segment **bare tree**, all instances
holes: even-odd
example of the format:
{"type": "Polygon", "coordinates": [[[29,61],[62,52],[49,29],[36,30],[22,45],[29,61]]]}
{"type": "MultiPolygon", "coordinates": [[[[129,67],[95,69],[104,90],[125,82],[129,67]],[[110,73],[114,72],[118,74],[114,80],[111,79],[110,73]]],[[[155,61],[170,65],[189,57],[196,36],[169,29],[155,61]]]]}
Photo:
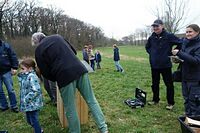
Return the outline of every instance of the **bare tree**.
{"type": "Polygon", "coordinates": [[[4,17],[5,12],[9,11],[11,9],[11,5],[8,3],[11,1],[7,0],[1,0],[0,3],[0,38],[4,38],[3,33],[3,27],[4,23],[5,23],[7,22],[3,20],[3,15],[4,17]]]}
{"type": "Polygon", "coordinates": [[[189,0],[164,0],[158,5],[162,5],[158,7],[154,10],[153,14],[158,18],[163,20],[165,25],[165,28],[170,32],[175,33],[179,31],[184,27],[185,27],[185,21],[188,15],[189,9],[189,0]]]}
{"type": "Polygon", "coordinates": [[[18,14],[24,10],[24,7],[25,5],[22,0],[18,0],[20,1],[16,1],[12,4],[13,6],[9,9],[11,10],[7,10],[5,13],[3,18],[6,23],[4,25],[5,35],[6,33],[8,37],[10,37],[14,38],[14,33],[16,30],[16,19],[18,16],[18,14]]]}

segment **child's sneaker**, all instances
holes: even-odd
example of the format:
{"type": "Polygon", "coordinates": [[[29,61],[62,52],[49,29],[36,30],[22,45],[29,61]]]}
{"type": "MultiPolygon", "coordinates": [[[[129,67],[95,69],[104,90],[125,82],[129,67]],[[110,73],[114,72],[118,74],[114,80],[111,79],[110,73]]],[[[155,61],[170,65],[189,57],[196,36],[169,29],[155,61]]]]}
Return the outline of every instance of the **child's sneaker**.
{"type": "Polygon", "coordinates": [[[172,110],[174,106],[175,105],[171,105],[169,103],[166,107],[167,110],[172,110]]]}

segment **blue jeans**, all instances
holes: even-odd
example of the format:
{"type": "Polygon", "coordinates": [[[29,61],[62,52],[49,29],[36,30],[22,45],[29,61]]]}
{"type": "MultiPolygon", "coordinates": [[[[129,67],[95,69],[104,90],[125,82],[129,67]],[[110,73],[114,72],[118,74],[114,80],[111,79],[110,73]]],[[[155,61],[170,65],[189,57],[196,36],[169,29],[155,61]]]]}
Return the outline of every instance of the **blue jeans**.
{"type": "Polygon", "coordinates": [[[32,126],[34,129],[34,133],[41,133],[41,127],[39,123],[38,117],[39,115],[39,111],[37,110],[35,111],[30,111],[26,112],[26,117],[28,124],[32,126]]]}
{"type": "Polygon", "coordinates": [[[96,99],[92,89],[91,86],[88,76],[87,72],[86,74],[82,75],[79,79],[72,82],[66,86],[61,88],[60,90],[62,99],[64,104],[65,111],[69,127],[69,133],[79,133],[81,132],[80,125],[76,108],[75,97],[76,88],[78,88],[79,91],[83,97],[87,104],[90,109],[96,123],[100,131],[100,133],[103,133],[108,130],[107,128],[107,124],[105,123],[105,119],[102,111],[96,99]]]}
{"type": "Polygon", "coordinates": [[[123,71],[123,69],[119,62],[120,61],[113,61],[115,62],[115,66],[117,71],[123,71]]]}
{"type": "Polygon", "coordinates": [[[15,92],[13,86],[12,76],[10,71],[8,72],[0,75],[0,98],[1,108],[3,109],[8,108],[8,102],[7,102],[5,94],[3,90],[3,83],[4,83],[7,89],[10,102],[10,107],[13,108],[17,107],[17,102],[15,92]]]}

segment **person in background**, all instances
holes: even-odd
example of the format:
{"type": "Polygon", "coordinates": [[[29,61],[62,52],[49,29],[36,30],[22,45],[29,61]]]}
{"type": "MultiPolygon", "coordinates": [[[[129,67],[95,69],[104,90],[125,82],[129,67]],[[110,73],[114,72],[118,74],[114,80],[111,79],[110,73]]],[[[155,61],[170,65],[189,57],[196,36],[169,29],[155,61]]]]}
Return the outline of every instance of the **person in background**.
{"type": "Polygon", "coordinates": [[[9,105],[12,111],[16,113],[18,113],[17,101],[15,91],[13,87],[13,84],[12,75],[15,75],[17,71],[18,67],[18,60],[16,55],[14,51],[11,46],[7,43],[1,40],[0,41],[0,106],[1,104],[0,109],[1,111],[5,111],[9,109],[9,105]],[[3,90],[3,82],[7,90],[9,99],[10,100],[10,104],[8,105],[5,94],[3,90]]]}
{"type": "Polygon", "coordinates": [[[80,127],[80,123],[76,109],[75,99],[76,95],[75,94],[77,89],[83,97],[87,104],[101,133],[108,133],[108,130],[103,113],[95,97],[88,75],[88,71],[76,55],[76,51],[72,50],[72,45],[67,41],[65,41],[63,37],[59,35],[55,35],[47,36],[39,32],[32,35],[32,45],[37,46],[35,52],[35,58],[42,75],[46,78],[52,81],[56,81],[58,85],[62,100],[63,100],[67,122],[68,120],[69,133],[80,133],[81,131],[80,127]]]}
{"type": "Polygon", "coordinates": [[[101,61],[101,54],[99,50],[96,50],[95,57],[97,68],[97,69],[101,69],[100,63],[101,61]]]}
{"type": "Polygon", "coordinates": [[[42,97],[42,93],[41,88],[39,83],[39,79],[37,75],[36,74],[36,65],[33,59],[29,58],[26,58],[22,60],[20,64],[20,71],[18,75],[18,77],[20,88],[20,111],[25,112],[26,116],[26,119],[29,125],[31,125],[34,130],[34,133],[42,133],[43,131],[41,128],[38,117],[39,117],[39,111],[42,107],[43,106],[42,97]]]}
{"type": "Polygon", "coordinates": [[[181,63],[182,83],[182,94],[184,99],[185,113],[186,116],[196,116],[200,115],[200,27],[196,24],[192,24],[186,27],[186,38],[184,41],[181,49],[176,49],[172,50],[173,55],[177,55],[177,56],[184,61],[181,63]]]}
{"type": "Polygon", "coordinates": [[[94,46],[90,45],[88,47],[88,53],[90,64],[90,65],[95,72],[95,56],[93,52],[93,47],[94,46]]]}
{"type": "Polygon", "coordinates": [[[158,104],[160,99],[159,95],[160,73],[162,76],[167,89],[167,104],[166,109],[168,110],[172,110],[174,106],[175,103],[174,98],[174,87],[172,79],[172,64],[169,56],[173,54],[171,52],[173,45],[181,45],[181,40],[174,35],[175,34],[169,33],[167,32],[164,27],[163,21],[159,19],[158,19],[156,20],[155,20],[151,26],[152,26],[153,32],[151,36],[148,39],[147,43],[145,47],[148,54],[149,54],[149,59],[151,68],[152,84],[151,88],[152,86],[153,97],[152,101],[148,102],[149,105],[158,104]]]}
{"type": "Polygon", "coordinates": [[[82,49],[83,60],[84,60],[89,64],[90,64],[88,52],[88,47],[89,46],[85,45],[83,51],[82,49]]]}
{"type": "Polygon", "coordinates": [[[113,44],[114,57],[114,61],[117,72],[122,72],[123,74],[124,70],[120,64],[119,61],[120,60],[119,49],[117,45],[115,44],[113,44]]]}
{"type": "Polygon", "coordinates": [[[55,106],[57,105],[57,93],[56,95],[57,86],[56,82],[51,81],[43,77],[43,79],[44,87],[48,94],[51,100],[50,102],[55,106]]]}

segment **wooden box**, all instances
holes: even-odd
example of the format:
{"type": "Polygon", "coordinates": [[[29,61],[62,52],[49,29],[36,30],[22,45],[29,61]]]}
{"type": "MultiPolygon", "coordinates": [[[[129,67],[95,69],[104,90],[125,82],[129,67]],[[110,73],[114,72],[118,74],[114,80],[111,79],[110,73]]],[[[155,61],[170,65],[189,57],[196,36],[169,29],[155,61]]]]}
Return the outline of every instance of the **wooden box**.
{"type": "MultiPolygon", "coordinates": [[[[86,103],[83,98],[77,90],[76,97],[76,101],[78,116],[79,114],[80,123],[83,124],[87,123],[88,119],[88,107],[86,103]]],[[[60,93],[57,87],[57,110],[59,119],[61,123],[61,126],[65,128],[67,127],[67,120],[65,114],[63,103],[62,99],[60,95],[60,93]]]]}

